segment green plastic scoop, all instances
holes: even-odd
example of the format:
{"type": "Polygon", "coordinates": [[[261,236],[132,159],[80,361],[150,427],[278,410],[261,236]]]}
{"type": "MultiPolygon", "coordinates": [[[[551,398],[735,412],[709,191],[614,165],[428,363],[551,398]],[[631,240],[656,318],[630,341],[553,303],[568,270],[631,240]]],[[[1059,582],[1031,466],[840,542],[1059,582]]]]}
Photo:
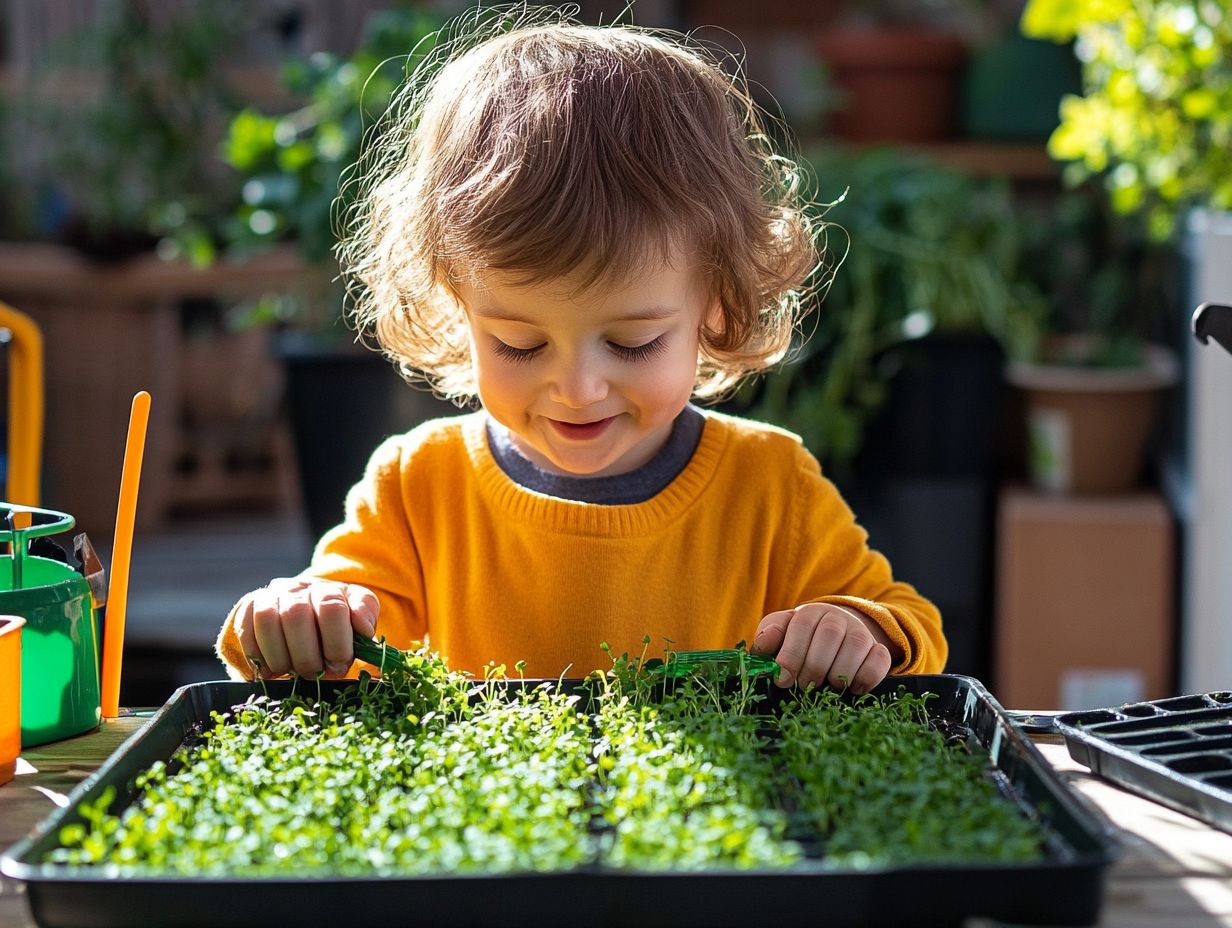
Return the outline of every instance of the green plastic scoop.
{"type": "Polygon", "coordinates": [[[773,659],[751,654],[740,649],[708,650],[670,652],[666,661],[655,659],[647,660],[643,666],[647,672],[659,674],[667,678],[682,678],[702,669],[723,668],[727,675],[738,675],[743,673],[750,677],[765,674],[777,675],[781,669],[773,659]]]}
{"type": "MultiPolygon", "coordinates": [[[[649,659],[642,665],[644,670],[668,678],[683,678],[701,669],[722,668],[729,675],[738,675],[742,672],[748,676],[779,673],[780,667],[775,661],[737,649],[707,650],[670,652],[667,660],[649,659]]],[[[403,653],[387,643],[368,638],[356,632],[353,637],[354,657],[383,669],[389,667],[407,668],[403,653]]]]}
{"type": "Polygon", "coordinates": [[[365,661],[378,667],[383,671],[387,667],[396,667],[403,670],[408,669],[403,653],[393,646],[386,643],[383,638],[379,641],[364,636],[356,631],[353,635],[353,649],[355,658],[365,661]]]}

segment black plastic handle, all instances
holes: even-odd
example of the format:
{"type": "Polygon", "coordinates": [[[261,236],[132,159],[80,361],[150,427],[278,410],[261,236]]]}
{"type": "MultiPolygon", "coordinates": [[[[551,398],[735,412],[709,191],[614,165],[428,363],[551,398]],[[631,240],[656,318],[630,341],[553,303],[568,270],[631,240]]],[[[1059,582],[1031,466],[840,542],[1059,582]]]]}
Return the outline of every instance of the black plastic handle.
{"type": "Polygon", "coordinates": [[[1200,343],[1206,344],[1211,337],[1228,352],[1232,354],[1232,306],[1218,303],[1206,302],[1197,307],[1192,318],[1192,328],[1194,336],[1200,343]]]}

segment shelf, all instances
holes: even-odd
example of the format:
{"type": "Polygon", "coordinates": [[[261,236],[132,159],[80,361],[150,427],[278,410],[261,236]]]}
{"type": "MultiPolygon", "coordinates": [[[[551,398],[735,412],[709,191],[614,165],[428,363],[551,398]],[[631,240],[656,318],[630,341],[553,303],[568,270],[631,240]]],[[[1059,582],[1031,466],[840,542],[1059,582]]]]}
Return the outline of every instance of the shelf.
{"type": "MultiPolygon", "coordinates": [[[[840,143],[855,151],[867,151],[875,148],[890,147],[930,157],[945,166],[983,177],[1002,177],[1017,181],[1059,183],[1063,166],[1049,157],[1045,142],[1011,142],[957,139],[949,141],[926,142],[840,143]]],[[[814,140],[816,144],[834,145],[835,139],[814,140]]]]}
{"type": "Polygon", "coordinates": [[[279,246],[245,261],[219,261],[207,267],[195,268],[182,261],[165,261],[150,253],[141,254],[129,260],[113,264],[93,262],[75,250],[56,244],[32,243],[0,243],[0,297],[7,293],[14,300],[31,291],[42,297],[89,295],[111,299],[151,299],[211,296],[221,291],[238,290],[256,293],[279,290],[316,276],[324,278],[326,273],[306,266],[296,251],[288,246],[279,246]]]}
{"type": "Polygon", "coordinates": [[[1043,142],[1026,143],[972,140],[905,145],[906,149],[927,155],[948,166],[980,176],[994,177],[998,176],[1025,181],[1055,181],[1060,179],[1061,165],[1050,157],[1043,142]]]}

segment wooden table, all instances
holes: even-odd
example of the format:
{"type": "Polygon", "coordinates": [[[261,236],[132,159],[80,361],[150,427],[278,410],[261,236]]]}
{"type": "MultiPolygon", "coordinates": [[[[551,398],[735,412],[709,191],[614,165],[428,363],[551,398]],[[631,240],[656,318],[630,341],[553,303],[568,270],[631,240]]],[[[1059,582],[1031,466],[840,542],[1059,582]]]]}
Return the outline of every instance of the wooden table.
{"type": "MultiPolygon", "coordinates": [[[[1038,737],[1036,743],[1050,763],[1105,820],[1122,847],[1121,856],[1110,869],[1100,925],[1110,928],[1232,928],[1232,836],[1211,828],[1201,822],[1103,782],[1071,760],[1059,737],[1038,737]]],[[[97,732],[28,750],[19,761],[16,779],[0,789],[0,847],[9,847],[56,806],[65,804],[68,792],[146,722],[149,712],[109,721],[97,732]]],[[[0,877],[0,925],[4,928],[33,928],[22,884],[0,877]]]]}
{"type": "MultiPolygon", "coordinates": [[[[18,759],[15,779],[0,787],[0,848],[7,848],[22,837],[55,808],[66,805],[70,791],[100,766],[103,761],[146,723],[153,709],[105,721],[98,731],[25,750],[18,759]]],[[[22,883],[0,876],[0,927],[5,928],[33,928],[35,923],[29,909],[22,883]]]]}

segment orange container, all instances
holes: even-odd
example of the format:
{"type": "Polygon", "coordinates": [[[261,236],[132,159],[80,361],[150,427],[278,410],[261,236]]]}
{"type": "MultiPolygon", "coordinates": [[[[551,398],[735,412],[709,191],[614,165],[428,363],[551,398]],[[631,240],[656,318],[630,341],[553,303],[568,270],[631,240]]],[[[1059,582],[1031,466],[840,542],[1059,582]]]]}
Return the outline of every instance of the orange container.
{"type": "Polygon", "coordinates": [[[0,681],[4,681],[0,688],[0,786],[9,781],[15,776],[16,762],[21,748],[20,722],[21,631],[26,619],[16,616],[0,616],[0,681]]]}

